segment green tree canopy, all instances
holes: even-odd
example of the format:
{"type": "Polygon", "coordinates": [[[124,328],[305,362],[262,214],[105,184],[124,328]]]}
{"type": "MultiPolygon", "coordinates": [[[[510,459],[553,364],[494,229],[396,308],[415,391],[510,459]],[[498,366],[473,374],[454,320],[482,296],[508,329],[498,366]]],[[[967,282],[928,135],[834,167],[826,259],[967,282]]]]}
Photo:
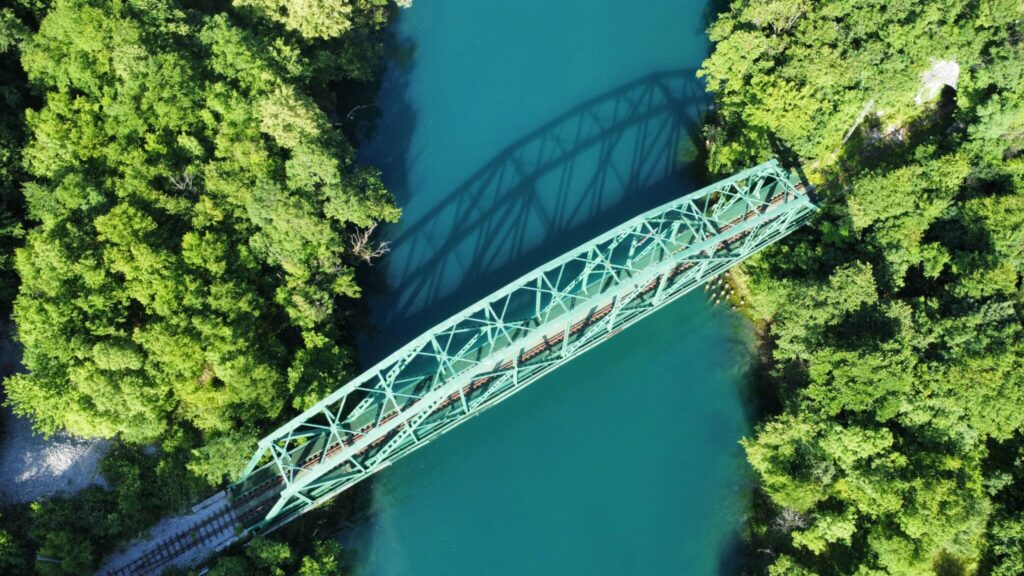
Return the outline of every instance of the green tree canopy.
{"type": "Polygon", "coordinates": [[[20,0],[0,9],[0,317],[8,315],[17,290],[17,275],[14,269],[14,252],[24,234],[24,206],[20,189],[26,178],[22,165],[21,151],[26,137],[24,126],[24,109],[29,103],[30,96],[27,89],[27,81],[19,61],[19,45],[28,39],[35,16],[32,2],[20,0]]]}
{"type": "Polygon", "coordinates": [[[781,414],[768,418],[744,444],[770,510],[750,527],[769,574],[923,574],[1014,573],[1020,565],[1021,488],[1012,466],[993,467],[992,445],[1004,452],[1020,446],[1024,420],[1024,154],[1024,71],[1020,40],[1024,25],[1024,5],[1016,0],[957,0],[953,2],[886,2],[858,0],[739,2],[719,17],[709,32],[716,48],[701,70],[719,105],[707,129],[711,171],[729,171],[771,154],[801,161],[816,188],[822,212],[811,228],[768,250],[747,267],[752,310],[766,325],[772,356],[769,368],[781,394],[781,414]],[[953,71],[943,90],[926,89],[936,76],[953,71]]]}
{"type": "MultiPolygon", "coordinates": [[[[6,383],[15,410],[33,417],[43,432],[65,429],[84,436],[115,436],[144,443],[161,437],[171,422],[185,421],[215,438],[245,425],[252,435],[259,423],[275,419],[295,397],[299,408],[345,379],[351,356],[341,342],[339,319],[346,298],[358,297],[349,239],[354,229],[396,219],[399,213],[374,170],[354,164],[352,148],[315,100],[329,78],[365,78],[365,67],[328,62],[321,51],[341,45],[366,48],[365,38],[338,37],[330,47],[318,46],[259,25],[240,26],[245,15],[168,0],[56,0],[35,34],[21,46],[22,61],[32,87],[45,97],[41,108],[26,113],[30,137],[23,156],[32,180],[24,189],[33,226],[16,258],[22,284],[14,310],[29,372],[6,383]]],[[[215,441],[197,454],[197,462],[212,462],[219,445],[215,441]]],[[[354,19],[378,7],[361,3],[350,10],[354,19]]]]}

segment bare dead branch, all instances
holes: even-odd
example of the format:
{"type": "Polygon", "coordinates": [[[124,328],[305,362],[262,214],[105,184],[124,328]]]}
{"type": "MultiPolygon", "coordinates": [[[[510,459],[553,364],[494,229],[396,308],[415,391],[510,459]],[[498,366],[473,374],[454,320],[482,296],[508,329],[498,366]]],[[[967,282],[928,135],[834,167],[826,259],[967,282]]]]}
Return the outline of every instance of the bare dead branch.
{"type": "Polygon", "coordinates": [[[774,525],[776,529],[783,533],[789,533],[796,529],[804,529],[810,525],[810,520],[796,510],[788,508],[784,508],[776,517],[774,521],[774,525]]]}
{"type": "Polygon", "coordinates": [[[377,222],[365,229],[356,231],[350,235],[350,245],[352,253],[369,264],[375,259],[385,255],[390,252],[390,242],[386,242],[375,243],[370,239],[377,226],[377,222]]]}
{"type": "Polygon", "coordinates": [[[194,180],[194,175],[190,172],[186,172],[179,175],[174,175],[170,177],[171,184],[177,189],[184,192],[195,192],[196,190],[194,180]]]}
{"type": "Polygon", "coordinates": [[[373,102],[368,104],[358,105],[354,107],[346,114],[345,119],[346,121],[351,120],[356,112],[363,109],[374,108],[378,106],[376,102],[373,102]]]}

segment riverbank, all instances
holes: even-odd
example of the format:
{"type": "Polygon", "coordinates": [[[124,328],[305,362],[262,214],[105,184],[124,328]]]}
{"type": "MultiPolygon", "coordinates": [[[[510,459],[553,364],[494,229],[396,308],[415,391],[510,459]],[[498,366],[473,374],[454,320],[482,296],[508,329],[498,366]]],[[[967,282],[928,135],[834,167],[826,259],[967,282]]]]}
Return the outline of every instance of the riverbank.
{"type": "MultiPolygon", "coordinates": [[[[0,476],[0,504],[20,504],[60,495],[70,496],[90,485],[106,485],[99,472],[99,463],[109,448],[110,441],[78,438],[62,432],[47,438],[35,433],[28,418],[15,415],[9,406],[3,406],[0,410],[0,476]]],[[[13,324],[8,321],[0,322],[0,380],[22,370],[20,348],[13,338],[13,324]]],[[[4,398],[0,387],[0,399],[4,398]]]]}

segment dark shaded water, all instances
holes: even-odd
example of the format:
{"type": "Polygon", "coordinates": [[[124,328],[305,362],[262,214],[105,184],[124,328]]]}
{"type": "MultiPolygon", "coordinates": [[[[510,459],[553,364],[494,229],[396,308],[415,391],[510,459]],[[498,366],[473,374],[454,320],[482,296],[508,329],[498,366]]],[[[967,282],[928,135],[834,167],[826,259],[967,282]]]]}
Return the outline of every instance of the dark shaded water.
{"type": "MultiPolygon", "coordinates": [[[[380,167],[406,212],[401,223],[384,231],[394,250],[381,264],[382,284],[370,299],[379,333],[362,344],[363,362],[368,366],[434,324],[532,268],[636,214],[697,187],[687,174],[707,97],[693,72],[707,53],[704,4],[664,0],[582,0],[495,2],[472,0],[419,0],[397,20],[390,66],[378,101],[383,117],[375,138],[363,147],[363,159],[380,167]]],[[[750,329],[731,312],[711,307],[700,292],[687,297],[379,474],[374,481],[373,522],[346,538],[359,554],[360,574],[727,574],[749,492],[748,474],[737,441],[748,429],[742,387],[750,355],[750,329]]]]}

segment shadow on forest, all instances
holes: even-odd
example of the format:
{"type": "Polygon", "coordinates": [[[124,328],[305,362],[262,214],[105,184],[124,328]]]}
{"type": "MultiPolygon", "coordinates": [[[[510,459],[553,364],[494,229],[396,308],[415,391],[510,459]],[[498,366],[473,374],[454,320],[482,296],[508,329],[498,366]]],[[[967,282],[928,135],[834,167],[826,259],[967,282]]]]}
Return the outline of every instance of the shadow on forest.
{"type": "MultiPolygon", "coordinates": [[[[430,204],[434,207],[383,232],[394,248],[386,260],[388,288],[384,288],[382,278],[370,279],[370,286],[385,293],[374,322],[386,333],[400,329],[384,347],[396,345],[547,260],[638,213],[685,193],[695,178],[682,172],[698,155],[700,139],[699,115],[708,99],[703,86],[690,69],[650,74],[579,104],[507,146],[460,185],[430,204]]],[[[410,158],[389,146],[388,157],[378,163],[400,196],[406,185],[407,174],[410,158]]],[[[409,109],[407,121],[414,121],[415,113],[409,109]]],[[[391,142],[395,134],[380,134],[391,142]]]]}

